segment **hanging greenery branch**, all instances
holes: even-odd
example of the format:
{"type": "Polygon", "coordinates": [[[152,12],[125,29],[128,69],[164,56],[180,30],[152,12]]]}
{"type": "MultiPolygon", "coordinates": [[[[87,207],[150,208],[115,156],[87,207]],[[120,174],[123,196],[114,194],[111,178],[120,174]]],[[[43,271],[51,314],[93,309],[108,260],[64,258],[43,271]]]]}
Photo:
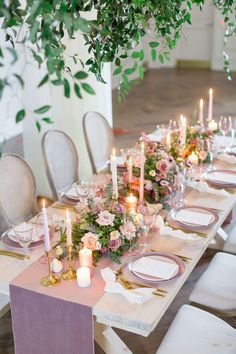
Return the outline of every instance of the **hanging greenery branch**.
{"type": "MultiPolygon", "coordinates": [[[[82,99],[85,94],[95,95],[95,90],[86,82],[89,72],[94,74],[98,81],[104,82],[102,75],[102,70],[104,63],[115,62],[114,75],[120,75],[119,99],[123,100],[133,85],[138,82],[137,75],[142,80],[144,76],[144,49],[137,49],[139,44],[152,32],[154,37],[149,43],[152,60],[163,63],[169,59],[170,52],[176,45],[181,35],[182,28],[185,23],[191,24],[191,12],[193,4],[201,8],[205,0],[72,0],[26,0],[23,5],[19,0],[4,1],[0,0],[0,15],[1,27],[5,34],[5,41],[0,48],[0,66],[6,65],[5,60],[6,55],[10,55],[12,67],[17,62],[19,47],[24,47],[37,64],[38,68],[45,70],[45,75],[37,85],[39,89],[44,85],[49,84],[63,87],[65,97],[70,98],[72,89],[78,98],[82,99]],[[90,57],[85,63],[78,52],[68,55],[67,39],[78,40],[78,34],[82,35],[90,57]],[[96,19],[88,20],[84,18],[84,13],[89,13],[96,10],[96,19]],[[78,68],[75,72],[67,62],[68,56],[78,68]]],[[[236,9],[235,0],[213,0],[213,4],[221,13],[224,18],[225,28],[225,40],[236,33],[235,18],[236,9]]],[[[23,89],[26,84],[22,74],[15,72],[0,78],[0,100],[3,95],[5,88],[15,81],[23,89]]],[[[51,107],[46,105],[34,110],[37,129],[41,130],[41,123],[52,123],[52,118],[43,116],[51,107]]],[[[16,116],[16,122],[21,121],[26,115],[25,109],[21,109],[16,116]]],[[[224,53],[224,65],[229,77],[229,61],[226,53],[224,53]]]]}

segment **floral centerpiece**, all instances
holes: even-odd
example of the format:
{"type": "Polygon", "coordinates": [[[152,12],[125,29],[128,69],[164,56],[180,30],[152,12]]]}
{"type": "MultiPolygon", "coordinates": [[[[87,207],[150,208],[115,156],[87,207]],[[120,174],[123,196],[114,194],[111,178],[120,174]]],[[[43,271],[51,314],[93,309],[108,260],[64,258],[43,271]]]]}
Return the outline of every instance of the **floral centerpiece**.
{"type": "Polygon", "coordinates": [[[76,219],[73,225],[72,235],[73,241],[75,245],[81,244],[93,251],[93,256],[96,263],[101,256],[105,255],[109,256],[112,260],[118,263],[120,262],[120,258],[129,248],[137,243],[138,239],[137,235],[138,225],[135,221],[135,219],[130,216],[126,218],[124,206],[110,198],[93,197],[88,199],[87,201],[78,203],[75,208],[76,214],[76,219]]]}
{"type": "MultiPolygon", "coordinates": [[[[171,199],[176,192],[178,188],[178,169],[175,161],[173,157],[166,152],[162,145],[155,143],[147,142],[145,146],[145,154],[144,177],[144,196],[146,201],[152,203],[161,203],[165,209],[169,209],[170,205],[171,199]]],[[[140,167],[134,167],[134,176],[135,176],[132,187],[135,189],[140,176],[140,167]]]]}
{"type": "MultiPolygon", "coordinates": [[[[174,158],[177,163],[179,163],[186,159],[193,153],[197,155],[201,160],[205,162],[209,162],[208,159],[208,146],[207,142],[212,141],[214,136],[217,132],[209,129],[203,129],[201,126],[197,125],[195,126],[191,126],[187,127],[186,137],[186,141],[185,145],[181,146],[179,141],[180,133],[179,131],[172,132],[171,137],[171,145],[169,149],[168,148],[168,153],[174,158]]],[[[163,144],[165,144],[166,138],[163,139],[163,144]]]]}

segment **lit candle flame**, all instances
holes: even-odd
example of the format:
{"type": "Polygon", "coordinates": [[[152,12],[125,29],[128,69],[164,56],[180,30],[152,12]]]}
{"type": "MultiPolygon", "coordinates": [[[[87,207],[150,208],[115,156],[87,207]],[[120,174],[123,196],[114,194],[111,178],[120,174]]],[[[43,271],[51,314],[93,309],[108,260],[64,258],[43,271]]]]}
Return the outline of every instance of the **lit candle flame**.
{"type": "Polygon", "coordinates": [[[213,93],[213,89],[211,87],[209,90],[209,95],[211,95],[212,97],[213,93]]]}
{"type": "Polygon", "coordinates": [[[115,148],[113,148],[112,151],[112,156],[115,157],[116,156],[115,153],[115,148]]]}
{"type": "Polygon", "coordinates": [[[66,212],[67,220],[71,219],[70,218],[69,211],[67,208],[66,212]]]}
{"type": "Polygon", "coordinates": [[[45,208],[45,199],[43,199],[42,203],[42,207],[45,208]]]}

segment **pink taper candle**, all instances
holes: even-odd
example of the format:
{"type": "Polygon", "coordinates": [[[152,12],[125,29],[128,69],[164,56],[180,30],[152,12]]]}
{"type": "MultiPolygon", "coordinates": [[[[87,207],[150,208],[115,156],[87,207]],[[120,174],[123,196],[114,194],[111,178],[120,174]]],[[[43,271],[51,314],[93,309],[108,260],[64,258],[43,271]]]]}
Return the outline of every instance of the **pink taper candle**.
{"type": "Polygon", "coordinates": [[[204,103],[203,99],[200,99],[199,106],[199,123],[202,127],[204,126],[203,117],[203,109],[204,103]]]}
{"type": "Polygon", "coordinates": [[[50,244],[49,230],[48,225],[47,213],[45,205],[45,200],[43,199],[42,216],[43,220],[44,236],[45,248],[46,252],[50,252],[51,247],[50,244]]]}
{"type": "Polygon", "coordinates": [[[213,116],[213,90],[214,89],[210,88],[209,93],[209,99],[208,114],[208,121],[211,121],[213,116]]]}
{"type": "Polygon", "coordinates": [[[144,143],[142,142],[141,146],[141,150],[140,167],[140,185],[139,198],[141,203],[143,202],[144,198],[144,166],[145,162],[144,149],[144,143]]]}

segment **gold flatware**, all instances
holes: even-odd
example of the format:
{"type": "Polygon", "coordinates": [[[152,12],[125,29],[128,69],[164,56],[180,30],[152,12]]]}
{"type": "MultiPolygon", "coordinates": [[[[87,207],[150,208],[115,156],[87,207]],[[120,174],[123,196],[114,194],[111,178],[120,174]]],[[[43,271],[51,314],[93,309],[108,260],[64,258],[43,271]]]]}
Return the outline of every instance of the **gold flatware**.
{"type": "MultiPolygon", "coordinates": [[[[180,258],[184,261],[188,261],[192,260],[192,258],[185,256],[173,253],[170,253],[180,258]]],[[[158,251],[154,249],[150,249],[151,252],[158,252],[158,251]]]]}
{"type": "Polygon", "coordinates": [[[0,255],[9,256],[15,258],[20,259],[22,260],[26,258],[31,258],[27,255],[15,252],[3,250],[0,250],[0,255]]]}
{"type": "MultiPolygon", "coordinates": [[[[134,282],[129,281],[123,277],[121,276],[119,276],[118,279],[123,286],[128,290],[136,289],[134,288],[136,287],[149,288],[153,288],[153,287],[148,285],[134,282]]],[[[153,290],[155,292],[161,295],[162,296],[166,296],[164,295],[168,292],[167,291],[160,288],[157,288],[153,290]]]]}
{"type": "Polygon", "coordinates": [[[122,272],[123,268],[127,265],[130,260],[131,259],[128,259],[125,261],[124,262],[118,269],[114,270],[114,272],[118,277],[122,272]]]}
{"type": "Polygon", "coordinates": [[[207,234],[196,231],[187,230],[183,228],[176,227],[172,227],[174,226],[168,224],[167,222],[166,225],[167,226],[168,226],[174,230],[180,230],[187,234],[195,234],[201,237],[207,238],[208,236],[207,234]]]}
{"type": "Polygon", "coordinates": [[[68,209],[70,211],[75,211],[73,210],[75,209],[70,206],[59,204],[52,204],[54,205],[50,206],[50,208],[58,209],[62,209],[64,210],[68,209]]]}

